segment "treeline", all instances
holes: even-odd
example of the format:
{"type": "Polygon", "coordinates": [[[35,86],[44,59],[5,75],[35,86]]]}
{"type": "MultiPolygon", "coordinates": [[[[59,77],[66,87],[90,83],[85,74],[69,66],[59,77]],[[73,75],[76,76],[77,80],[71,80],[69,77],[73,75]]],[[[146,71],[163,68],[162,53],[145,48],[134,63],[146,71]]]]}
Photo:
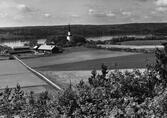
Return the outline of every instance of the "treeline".
{"type": "Polygon", "coordinates": [[[69,85],[63,92],[61,91],[54,99],[49,96],[48,92],[42,92],[39,96],[35,97],[32,91],[28,95],[23,92],[18,84],[16,88],[12,89],[7,87],[0,95],[0,115],[8,118],[12,118],[14,116],[18,116],[22,118],[112,118],[165,118],[167,115],[167,78],[167,72],[166,63],[167,57],[165,52],[157,50],[156,55],[157,62],[155,66],[147,66],[147,68],[143,73],[138,70],[134,70],[131,72],[127,71],[123,72],[116,70],[109,73],[108,66],[102,65],[101,73],[97,73],[96,70],[92,70],[92,75],[88,78],[87,82],[81,81],[75,86],[69,85]]]}
{"type": "Polygon", "coordinates": [[[82,36],[76,35],[74,35],[70,37],[70,41],[66,39],[68,38],[67,37],[63,35],[59,35],[57,36],[51,36],[47,38],[46,43],[47,44],[52,44],[56,45],[60,47],[68,47],[81,46],[86,44],[87,43],[89,42],[82,36]]]}
{"type": "MultiPolygon", "coordinates": [[[[111,25],[71,25],[71,28],[72,34],[76,35],[80,35],[86,37],[108,36],[121,35],[145,35],[149,34],[158,35],[167,35],[167,23],[132,23],[134,24],[129,24],[111,25]]],[[[50,36],[63,35],[67,35],[68,27],[69,26],[65,25],[63,26],[40,26],[24,27],[20,27],[4,28],[0,28],[0,39],[3,40],[22,40],[46,38],[50,36]]]]}
{"type": "Polygon", "coordinates": [[[120,42],[133,41],[144,41],[142,42],[149,40],[153,40],[151,41],[156,40],[164,40],[165,41],[166,40],[167,42],[167,37],[165,36],[161,36],[149,35],[151,36],[147,36],[140,38],[141,37],[130,36],[132,37],[125,36],[113,37],[112,39],[108,40],[103,40],[105,41],[100,40],[94,41],[91,40],[90,42],[89,40],[90,44],[110,44],[115,45],[113,44],[119,45],[122,43],[120,42]]]}

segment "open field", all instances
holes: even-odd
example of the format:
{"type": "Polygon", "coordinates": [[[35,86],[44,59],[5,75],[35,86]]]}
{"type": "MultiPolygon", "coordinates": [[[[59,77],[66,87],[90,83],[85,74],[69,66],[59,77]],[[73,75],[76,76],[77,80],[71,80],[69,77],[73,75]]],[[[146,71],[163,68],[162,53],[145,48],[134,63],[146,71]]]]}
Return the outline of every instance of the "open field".
{"type": "Polygon", "coordinates": [[[139,46],[146,45],[161,45],[163,43],[167,42],[166,40],[138,40],[134,41],[128,41],[122,42],[119,44],[124,45],[135,45],[139,46]]]}
{"type": "Polygon", "coordinates": [[[92,41],[90,40],[95,41],[101,40],[100,41],[110,40],[114,37],[112,36],[100,36],[102,37],[98,36],[100,37],[91,37],[87,38],[88,41],[92,41]]]}
{"type": "Polygon", "coordinates": [[[26,88],[25,90],[30,90],[34,89],[34,92],[38,92],[38,93],[42,91],[46,90],[45,87],[46,85],[47,87],[47,83],[28,70],[21,64],[18,61],[14,60],[7,60],[3,61],[0,61],[0,90],[4,89],[7,85],[10,88],[14,88],[19,83],[21,87],[26,88]]]}
{"type": "MultiPolygon", "coordinates": [[[[52,56],[47,57],[43,57],[28,59],[24,59],[23,61],[30,66],[33,67],[38,68],[36,67],[51,66],[57,64],[74,63],[83,61],[94,60],[98,59],[107,58],[123,56],[132,55],[136,54],[137,53],[122,52],[116,51],[112,51],[100,49],[95,49],[83,48],[77,47],[79,48],[73,48],[65,51],[64,53],[52,56]]],[[[79,65],[74,65],[77,66],[81,66],[79,65]]]]}
{"type": "Polygon", "coordinates": [[[7,56],[0,56],[0,61],[9,59],[9,57],[7,56]]]}
{"type": "MultiPolygon", "coordinates": [[[[122,35],[118,35],[112,36],[113,35],[109,36],[104,36],[92,37],[88,37],[87,40],[89,41],[93,40],[91,41],[99,41],[97,40],[101,41],[112,40],[114,38],[120,38],[124,36],[122,35]]],[[[147,35],[124,35],[127,37],[132,37],[144,39],[147,35]]]]}
{"type": "MultiPolygon", "coordinates": [[[[69,85],[70,82],[74,85],[78,84],[82,79],[83,81],[87,82],[89,77],[91,77],[91,70],[83,70],[81,71],[42,71],[42,73],[49,77],[51,80],[57,83],[60,83],[58,84],[62,86],[60,87],[67,87],[65,86],[69,85]]],[[[128,71],[130,72],[134,70],[132,69],[120,69],[119,71],[123,72],[128,71]]],[[[144,69],[140,69],[140,72],[144,72],[146,70],[144,69]]],[[[101,70],[97,70],[97,73],[100,74],[101,74],[101,70]]],[[[109,70],[108,76],[109,75],[111,74],[109,73],[115,70],[109,70]]]]}
{"type": "Polygon", "coordinates": [[[148,64],[154,64],[155,62],[155,58],[154,54],[131,53],[115,51],[112,51],[100,49],[90,49],[82,47],[79,47],[75,48],[67,48],[64,53],[55,55],[53,56],[28,59],[24,59],[23,61],[30,66],[40,71],[46,75],[52,81],[62,88],[65,88],[70,82],[71,81],[73,85],[77,83],[81,80],[85,80],[86,82],[88,78],[91,74],[91,70],[94,69],[100,70],[101,68],[101,64],[103,63],[106,65],[108,65],[109,69],[113,69],[117,68],[117,69],[138,68],[145,68],[147,63],[148,64]]]}
{"type": "Polygon", "coordinates": [[[109,66],[109,69],[113,69],[117,68],[121,69],[134,68],[145,68],[147,64],[154,64],[155,62],[155,58],[154,54],[136,54],[132,55],[122,56],[117,57],[113,57],[97,59],[84,61],[71,63],[58,64],[45,66],[37,67],[35,68],[41,71],[63,71],[80,70],[86,70],[99,69],[101,68],[101,64],[103,63],[109,66]]]}
{"type": "Polygon", "coordinates": [[[111,44],[106,45],[102,44],[104,45],[98,45],[96,46],[100,46],[100,47],[108,49],[113,48],[126,49],[156,49],[157,48],[162,49],[165,47],[162,45],[109,45],[111,44]]]}

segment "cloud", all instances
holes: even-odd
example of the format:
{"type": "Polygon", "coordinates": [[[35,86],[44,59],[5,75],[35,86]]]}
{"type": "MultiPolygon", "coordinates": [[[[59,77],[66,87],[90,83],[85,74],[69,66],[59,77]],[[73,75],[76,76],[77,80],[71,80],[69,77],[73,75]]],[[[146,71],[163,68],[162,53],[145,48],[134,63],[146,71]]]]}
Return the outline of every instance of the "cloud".
{"type": "Polygon", "coordinates": [[[145,2],[149,0],[137,0],[140,1],[145,2]]]}
{"type": "Polygon", "coordinates": [[[167,11],[167,7],[158,7],[157,6],[156,11],[163,12],[167,11]]]}
{"type": "Polygon", "coordinates": [[[116,14],[111,11],[103,11],[91,9],[89,9],[88,14],[96,17],[112,17],[116,15],[116,14]]]}
{"type": "Polygon", "coordinates": [[[52,24],[64,24],[69,22],[70,20],[75,23],[83,23],[87,24],[102,23],[106,24],[109,23],[124,23],[132,21],[130,20],[145,22],[146,20],[150,21],[154,21],[154,17],[152,18],[154,15],[158,22],[158,17],[161,17],[161,19],[167,19],[167,6],[167,0],[72,0],[70,1],[66,0],[62,0],[60,3],[60,0],[0,0],[0,24],[4,25],[6,23],[7,24],[32,25],[36,25],[41,24],[39,25],[52,24]],[[146,17],[149,16],[149,18],[146,17]],[[2,23],[4,21],[5,23],[2,23]],[[122,10],[119,9],[121,8],[122,10]]]}
{"type": "Polygon", "coordinates": [[[106,13],[106,16],[111,17],[116,16],[114,15],[116,14],[111,11],[110,11],[106,13]]]}
{"type": "Polygon", "coordinates": [[[32,12],[33,10],[24,4],[19,4],[15,7],[17,7],[17,9],[23,12],[32,12]]]}
{"type": "Polygon", "coordinates": [[[50,13],[46,13],[45,12],[44,17],[49,18],[47,17],[51,17],[51,14],[50,13]]]}
{"type": "Polygon", "coordinates": [[[89,15],[97,17],[105,17],[107,15],[102,11],[91,9],[89,9],[88,12],[89,15]]]}
{"type": "Polygon", "coordinates": [[[156,0],[155,3],[157,6],[167,6],[167,0],[156,0]]]}
{"type": "Polygon", "coordinates": [[[33,10],[25,4],[21,4],[13,2],[14,1],[7,1],[9,0],[0,2],[0,8],[1,14],[0,12],[0,17],[4,17],[3,18],[7,17],[11,19],[15,18],[14,19],[14,20],[16,19],[20,19],[27,15],[32,14],[30,13],[34,11],[33,10]]]}
{"type": "Polygon", "coordinates": [[[93,15],[91,14],[95,14],[96,11],[93,9],[89,9],[88,12],[88,14],[93,15]]]}
{"type": "Polygon", "coordinates": [[[156,14],[160,12],[164,12],[164,14],[167,10],[167,0],[157,0],[154,2],[156,6],[155,9],[156,10],[152,12],[152,14],[156,14]]]}
{"type": "Polygon", "coordinates": [[[131,16],[132,14],[132,13],[128,11],[124,11],[123,10],[122,15],[127,16],[131,16]]]}
{"type": "Polygon", "coordinates": [[[146,15],[142,18],[146,19],[150,18],[150,17],[146,15]]]}
{"type": "Polygon", "coordinates": [[[7,1],[3,1],[1,2],[0,3],[0,10],[9,11],[7,12],[11,12],[14,11],[12,12],[20,11],[31,12],[32,11],[31,8],[24,4],[20,4],[10,1],[11,2],[7,1]]]}
{"type": "Polygon", "coordinates": [[[107,13],[106,16],[111,17],[115,16],[115,14],[113,13],[107,13]]]}
{"type": "Polygon", "coordinates": [[[79,18],[80,16],[77,14],[72,14],[71,17],[75,18],[79,18]]]}
{"type": "Polygon", "coordinates": [[[1,12],[0,15],[1,18],[4,18],[8,16],[8,14],[6,13],[1,12]]]}

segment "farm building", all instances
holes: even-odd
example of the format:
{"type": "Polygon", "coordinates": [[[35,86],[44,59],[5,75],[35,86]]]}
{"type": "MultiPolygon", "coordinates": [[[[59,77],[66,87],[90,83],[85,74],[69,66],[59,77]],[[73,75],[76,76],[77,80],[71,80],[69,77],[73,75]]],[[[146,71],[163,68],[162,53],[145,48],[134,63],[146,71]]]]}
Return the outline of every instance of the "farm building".
{"type": "Polygon", "coordinates": [[[38,49],[39,52],[50,53],[61,53],[62,51],[63,50],[58,47],[54,45],[41,45],[38,49]]]}
{"type": "Polygon", "coordinates": [[[38,49],[41,45],[39,44],[40,45],[35,45],[32,49],[37,51],[38,49]]]}
{"type": "Polygon", "coordinates": [[[12,54],[16,54],[27,53],[33,53],[33,52],[29,46],[24,46],[20,47],[13,47],[13,49],[8,53],[12,54]]]}

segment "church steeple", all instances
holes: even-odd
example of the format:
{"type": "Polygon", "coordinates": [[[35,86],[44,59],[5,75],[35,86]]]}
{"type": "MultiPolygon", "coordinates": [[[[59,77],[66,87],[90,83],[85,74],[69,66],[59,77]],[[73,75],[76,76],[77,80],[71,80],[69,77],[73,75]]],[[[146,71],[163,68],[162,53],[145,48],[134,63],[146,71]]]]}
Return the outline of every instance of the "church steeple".
{"type": "Polygon", "coordinates": [[[70,24],[68,26],[68,31],[70,32],[71,31],[70,24]]]}
{"type": "Polygon", "coordinates": [[[70,23],[68,26],[68,31],[67,40],[70,41],[71,41],[71,35],[72,37],[71,32],[70,23]]]}

